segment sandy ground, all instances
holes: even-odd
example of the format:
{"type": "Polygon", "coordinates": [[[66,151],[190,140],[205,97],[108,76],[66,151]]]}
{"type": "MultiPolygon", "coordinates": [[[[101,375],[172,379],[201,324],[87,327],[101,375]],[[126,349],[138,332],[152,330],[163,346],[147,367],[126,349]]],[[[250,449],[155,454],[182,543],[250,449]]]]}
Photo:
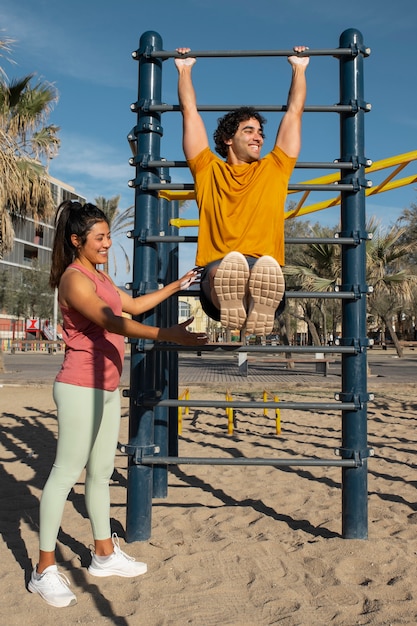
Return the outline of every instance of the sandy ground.
{"type": "MultiPolygon", "coordinates": [[[[416,449],[417,404],[415,383],[390,385],[379,384],[375,401],[368,406],[369,442],[376,454],[369,461],[369,539],[351,540],[341,538],[341,469],[334,467],[247,467],[179,465],[170,471],[168,498],[154,500],[151,539],[125,544],[127,458],[118,452],[111,486],[113,531],[119,533],[122,549],[148,564],[148,573],[136,579],[109,578],[97,579],[87,573],[91,535],[83,497],[84,482],[82,476],[67,501],[56,557],[77,595],[78,605],[56,610],[25,589],[38,553],[38,501],[55,454],[56,414],[50,386],[3,385],[0,389],[1,445],[0,517],[3,540],[0,547],[0,623],[9,626],[55,624],[104,624],[154,626],[201,626],[326,625],[351,626],[359,624],[417,624],[417,540],[416,449]]],[[[255,408],[236,411],[234,434],[228,434],[225,409],[191,409],[183,417],[180,456],[312,457],[333,458],[333,450],[341,445],[341,412],[281,410],[281,434],[275,434],[275,412],[255,408]]],[[[324,380],[316,387],[280,390],[280,400],[333,400],[334,391],[324,380]]],[[[192,386],[190,397],[225,399],[218,391],[192,386]]],[[[123,399],[123,416],[119,442],[126,443],[128,434],[127,400],[123,399]]],[[[259,391],[253,389],[248,397],[262,398],[259,391]]]]}

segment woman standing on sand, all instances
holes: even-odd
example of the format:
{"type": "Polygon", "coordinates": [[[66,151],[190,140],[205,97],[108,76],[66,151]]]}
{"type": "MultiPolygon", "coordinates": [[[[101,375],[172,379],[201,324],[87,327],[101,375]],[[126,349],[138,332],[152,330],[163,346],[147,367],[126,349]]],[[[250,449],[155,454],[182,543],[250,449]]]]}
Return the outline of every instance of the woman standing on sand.
{"type": "Polygon", "coordinates": [[[53,392],[58,414],[58,437],[56,458],[42,495],[40,505],[40,548],[38,565],[34,569],[28,586],[30,591],[38,594],[49,604],[58,608],[76,604],[76,597],[69,588],[69,579],[59,572],[55,563],[55,548],[66,499],[81,473],[86,467],[85,499],[94,539],[94,549],[88,572],[96,577],[114,576],[133,577],[147,572],[146,564],[136,561],[121,551],[116,533],[111,535],[109,481],[113,472],[120,422],[120,394],[118,388],[122,371],[124,351],[124,337],[149,339],[155,341],[169,341],[184,345],[204,345],[207,341],[207,335],[186,331],[192,319],[165,329],[148,326],[122,316],[122,312],[137,316],[154,307],[181,289],[186,289],[198,276],[194,270],[159,290],[134,299],[117,288],[107,274],[96,268],[106,262],[112,242],[106,215],[94,205],[65,201],[58,208],[50,278],[51,288],[58,288],[58,298],[63,320],[63,332],[66,348],[63,364],[55,380],[53,392]]]}

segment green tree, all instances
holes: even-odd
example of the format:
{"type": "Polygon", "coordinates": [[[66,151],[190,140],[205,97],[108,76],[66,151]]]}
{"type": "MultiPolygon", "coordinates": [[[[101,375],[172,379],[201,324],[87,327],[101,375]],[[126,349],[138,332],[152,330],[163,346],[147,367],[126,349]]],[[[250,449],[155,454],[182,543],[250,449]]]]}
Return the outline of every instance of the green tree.
{"type": "MultiPolygon", "coordinates": [[[[410,207],[403,210],[396,223],[400,227],[405,229],[400,238],[401,243],[415,243],[417,236],[417,204],[412,203],[410,207]]],[[[409,254],[409,263],[417,267],[417,251],[415,245],[409,254]]]]}
{"type": "Polygon", "coordinates": [[[55,208],[47,175],[47,169],[50,159],[55,156],[59,147],[58,127],[45,124],[52,106],[57,100],[57,94],[52,85],[40,81],[32,85],[33,74],[16,80],[1,79],[0,84],[0,169],[3,183],[0,189],[0,253],[3,254],[12,249],[13,239],[13,218],[27,216],[47,219],[55,208]]]}
{"type": "MultiPolygon", "coordinates": [[[[47,173],[49,161],[55,156],[59,148],[58,127],[46,123],[53,105],[57,102],[58,96],[56,89],[49,83],[39,80],[35,83],[33,74],[17,79],[9,80],[3,66],[0,69],[0,175],[2,183],[0,187],[0,258],[13,247],[14,235],[13,220],[26,216],[47,219],[55,209],[47,173]]],[[[10,52],[12,40],[3,37],[0,41],[0,57],[4,58],[10,52]]],[[[4,371],[4,363],[0,352],[0,371],[4,371]]]]}
{"type": "Polygon", "coordinates": [[[414,241],[407,242],[406,227],[401,228],[396,224],[386,231],[379,228],[374,224],[369,230],[374,236],[367,243],[367,283],[373,288],[368,300],[370,312],[381,319],[385,328],[389,331],[399,357],[403,357],[403,349],[394,328],[393,319],[403,308],[412,302],[415,288],[417,284],[417,277],[414,269],[410,269],[410,255],[414,253],[415,245],[414,241]]]}
{"type": "MultiPolygon", "coordinates": [[[[390,334],[399,356],[403,356],[403,350],[394,328],[393,317],[403,311],[404,307],[413,302],[413,295],[417,282],[417,278],[414,265],[410,265],[410,256],[414,251],[414,240],[407,241],[405,228],[399,227],[397,223],[387,231],[383,231],[375,220],[371,219],[367,225],[367,230],[372,236],[366,243],[366,280],[372,291],[368,298],[368,311],[375,317],[380,319],[390,334]]],[[[299,265],[290,265],[285,267],[285,274],[307,291],[322,291],[333,290],[341,279],[340,246],[320,243],[307,246],[302,249],[303,257],[299,265]]],[[[307,323],[314,339],[320,332],[314,333],[314,315],[314,300],[309,303],[300,301],[304,311],[304,319],[307,323]]],[[[315,236],[329,237],[333,231],[316,227],[311,230],[315,236]]],[[[326,317],[321,299],[316,304],[322,310],[323,334],[326,330],[325,322],[326,317]]]]}
{"type": "MultiPolygon", "coordinates": [[[[286,265],[283,270],[289,286],[296,290],[323,292],[321,291],[333,291],[340,274],[340,247],[334,244],[322,243],[292,244],[296,249],[290,257],[292,263],[286,265]]],[[[326,340],[328,332],[328,317],[330,313],[333,334],[335,334],[335,327],[340,316],[333,301],[327,301],[323,298],[308,298],[304,299],[297,299],[293,308],[293,316],[306,322],[314,345],[321,345],[320,335],[326,340]]],[[[297,232],[296,237],[315,238],[333,238],[335,229],[324,228],[317,224],[306,223],[306,229],[304,233],[297,232]]]]}

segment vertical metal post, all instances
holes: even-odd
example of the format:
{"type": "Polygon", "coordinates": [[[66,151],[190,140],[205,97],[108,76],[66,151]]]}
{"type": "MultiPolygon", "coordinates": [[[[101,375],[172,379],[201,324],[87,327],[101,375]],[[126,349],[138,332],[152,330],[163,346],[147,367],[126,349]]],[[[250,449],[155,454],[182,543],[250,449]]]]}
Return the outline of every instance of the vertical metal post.
{"type": "MultiPolygon", "coordinates": [[[[157,448],[156,456],[168,456],[169,407],[155,407],[154,413],[155,419],[155,444],[157,448]]],[[[162,350],[156,353],[158,390],[162,401],[169,398],[169,375],[168,368],[169,352],[162,350]]],[[[164,465],[159,466],[155,465],[153,472],[153,497],[158,498],[168,497],[168,467],[164,465]]],[[[158,246],[158,254],[160,262],[159,271],[160,282],[165,285],[172,281],[170,269],[169,244],[161,242],[158,246]]],[[[159,231],[162,235],[167,233],[169,226],[169,201],[160,197],[159,202],[159,231]]],[[[170,326],[169,317],[170,301],[165,301],[159,306],[158,325],[163,326],[170,326]]],[[[171,181],[168,168],[160,168],[160,180],[167,183],[171,181]]]]}
{"type": "Polygon", "coordinates": [[[340,48],[352,47],[353,57],[343,56],[340,60],[340,104],[355,104],[356,112],[341,115],[341,161],[353,161],[355,168],[348,176],[342,172],[343,182],[354,183],[356,190],[352,192],[342,192],[341,211],[341,236],[356,237],[357,245],[342,246],[342,290],[356,292],[355,300],[342,300],[342,344],[357,346],[357,352],[352,355],[342,354],[342,401],[356,401],[359,408],[355,411],[342,411],[342,444],[341,455],[346,458],[357,458],[360,462],[359,468],[342,468],[342,534],[344,538],[367,539],[368,524],[367,461],[368,454],[367,441],[367,378],[366,299],[366,249],[365,180],[364,129],[363,42],[361,32],[351,28],[340,35],[340,48]]]}
{"type": "MultiPolygon", "coordinates": [[[[159,34],[149,31],[141,36],[139,48],[136,54],[139,61],[139,77],[137,114],[137,124],[133,131],[137,140],[135,192],[135,217],[132,291],[134,296],[140,295],[157,288],[158,262],[157,246],[141,241],[142,235],[154,235],[158,233],[158,200],[156,192],[147,191],[146,183],[159,182],[158,170],[143,169],[142,160],[148,158],[159,158],[162,129],[160,123],[160,114],[145,111],[141,104],[145,102],[161,102],[162,60],[147,57],[146,52],[152,50],[162,50],[162,40],[159,34]]],[[[128,473],[126,538],[128,542],[147,540],[151,534],[152,488],[152,466],[142,465],[136,461],[144,454],[154,454],[154,417],[153,410],[143,405],[143,398],[156,396],[156,360],[155,351],[142,339],[132,345],[129,432],[129,458],[128,473]]],[[[140,316],[140,322],[155,325],[155,315],[152,311],[140,316]]]]}
{"type": "MultiPolygon", "coordinates": [[[[169,398],[178,398],[179,392],[179,360],[178,351],[169,351],[168,356],[169,388],[169,398]]],[[[168,451],[170,456],[178,456],[178,409],[175,407],[169,407],[168,451]]],[[[177,242],[170,245],[170,250],[169,254],[170,258],[169,264],[170,274],[170,280],[177,278],[179,273],[179,247],[177,242]]],[[[178,323],[178,298],[171,298],[169,304],[169,324],[173,325],[178,323]]],[[[170,202],[170,220],[179,218],[179,202],[176,200],[170,202]]],[[[177,234],[176,227],[170,225],[168,229],[168,234],[173,235],[177,234]]]]}

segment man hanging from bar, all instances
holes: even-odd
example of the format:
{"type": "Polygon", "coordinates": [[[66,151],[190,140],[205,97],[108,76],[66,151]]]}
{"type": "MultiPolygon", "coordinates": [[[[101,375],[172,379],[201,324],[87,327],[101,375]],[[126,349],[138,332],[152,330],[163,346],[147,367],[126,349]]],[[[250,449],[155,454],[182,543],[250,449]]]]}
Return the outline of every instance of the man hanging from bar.
{"type": "MultiPolygon", "coordinates": [[[[224,161],[211,152],[205,125],[197,109],[196,96],[192,80],[192,68],[196,61],[193,57],[176,57],[175,62],[178,72],[178,96],[183,119],[183,150],[195,183],[196,200],[199,211],[199,227],[196,264],[202,268],[200,297],[202,308],[209,317],[221,322],[223,327],[259,336],[270,334],[273,328],[275,316],[283,311],[285,284],[281,268],[284,263],[284,210],[289,180],[301,148],[301,123],[306,95],[306,70],[310,57],[298,55],[309,49],[298,45],[288,60],[292,68],[292,78],[288,96],[286,111],[280,123],[272,151],[261,159],[261,149],[264,142],[264,125],[266,121],[254,108],[244,107],[231,111],[218,120],[218,126],[214,134],[215,149],[224,161]]],[[[182,47],[176,50],[181,55],[188,54],[191,49],[182,47]]]]}

